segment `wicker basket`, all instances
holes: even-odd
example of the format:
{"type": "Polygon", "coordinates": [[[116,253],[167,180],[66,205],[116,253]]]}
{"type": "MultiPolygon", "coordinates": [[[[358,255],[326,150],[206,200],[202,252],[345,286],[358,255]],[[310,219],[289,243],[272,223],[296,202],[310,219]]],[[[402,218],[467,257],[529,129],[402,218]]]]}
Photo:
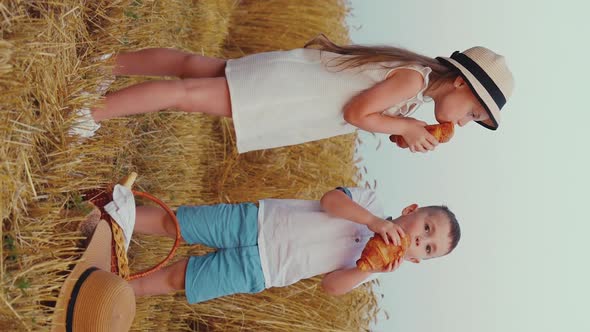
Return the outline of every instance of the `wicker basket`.
{"type": "MultiPolygon", "coordinates": [[[[170,217],[175,226],[176,234],[175,241],[168,255],[160,262],[151,268],[132,274],[130,273],[127,255],[125,249],[125,242],[123,230],[121,228],[104,209],[104,206],[113,200],[113,191],[114,185],[107,188],[90,190],[84,194],[84,198],[96,206],[101,211],[101,218],[109,222],[113,235],[111,254],[111,272],[116,274],[127,280],[133,280],[148,275],[157,271],[163,267],[174,255],[180,243],[181,237],[178,221],[174,213],[167,205],[157,198],[147,193],[132,190],[134,196],[148,199],[154,202],[164,209],[170,217]]],[[[131,188],[137,174],[133,173],[118,183],[131,188]]]]}

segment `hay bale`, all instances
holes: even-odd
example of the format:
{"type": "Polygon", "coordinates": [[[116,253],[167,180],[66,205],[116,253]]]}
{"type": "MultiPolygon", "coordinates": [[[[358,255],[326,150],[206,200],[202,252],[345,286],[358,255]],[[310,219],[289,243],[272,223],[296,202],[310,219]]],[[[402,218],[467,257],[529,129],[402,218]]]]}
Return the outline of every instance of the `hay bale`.
{"type": "MultiPolygon", "coordinates": [[[[234,56],[272,49],[298,47],[320,31],[339,41],[347,39],[343,19],[347,11],[342,1],[294,1],[286,3],[277,1],[191,0],[157,1],[153,0],[31,1],[8,0],[0,3],[0,183],[0,206],[2,250],[0,257],[0,331],[47,330],[50,324],[53,303],[72,263],[78,259],[80,234],[75,230],[84,212],[80,191],[111,183],[131,170],[139,172],[138,188],[151,192],[171,205],[250,201],[265,197],[317,198],[324,191],[338,185],[354,183],[356,171],[352,163],[354,135],[294,147],[236,155],[231,122],[201,115],[172,113],[159,113],[112,120],[104,123],[97,136],[78,145],[67,133],[74,120],[73,110],[102,102],[97,89],[109,72],[112,60],[96,60],[102,54],[153,46],[179,48],[208,55],[234,56]]],[[[344,298],[331,298],[317,290],[317,277],[280,290],[270,290],[254,296],[237,295],[193,306],[187,305],[182,294],[139,299],[133,330],[302,330],[341,331],[366,329],[376,309],[374,297],[368,288],[363,288],[344,298]]],[[[166,254],[172,241],[147,236],[137,236],[129,253],[132,270],[136,271],[154,264],[166,254]]],[[[181,246],[178,257],[209,252],[210,248],[181,246]]],[[[143,79],[116,79],[114,89],[143,79]]]]}
{"type": "Polygon", "coordinates": [[[348,32],[344,19],[349,12],[346,1],[340,0],[329,0],[321,1],[307,0],[293,1],[271,0],[262,1],[252,0],[242,0],[234,12],[224,54],[228,57],[240,57],[248,54],[276,50],[284,50],[302,47],[307,41],[321,33],[325,34],[336,42],[345,43],[349,41],[348,32]]]}

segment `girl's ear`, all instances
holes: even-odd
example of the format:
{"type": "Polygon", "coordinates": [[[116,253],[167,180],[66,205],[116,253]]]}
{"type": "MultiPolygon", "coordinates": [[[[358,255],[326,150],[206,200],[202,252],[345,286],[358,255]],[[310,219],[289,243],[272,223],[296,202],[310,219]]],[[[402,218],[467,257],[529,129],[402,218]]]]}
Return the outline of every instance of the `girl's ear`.
{"type": "Polygon", "coordinates": [[[406,207],[402,210],[402,215],[407,215],[415,211],[418,207],[418,205],[414,203],[406,207]]]}
{"type": "Polygon", "coordinates": [[[454,79],[453,85],[455,88],[459,88],[465,86],[466,84],[466,83],[462,76],[458,75],[455,80],[454,79]]]}

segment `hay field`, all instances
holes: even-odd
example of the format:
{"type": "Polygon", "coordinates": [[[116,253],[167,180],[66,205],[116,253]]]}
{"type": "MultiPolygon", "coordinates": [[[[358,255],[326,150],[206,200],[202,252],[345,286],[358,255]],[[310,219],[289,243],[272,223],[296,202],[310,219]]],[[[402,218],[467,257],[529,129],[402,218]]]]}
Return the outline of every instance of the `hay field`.
{"type": "MultiPolygon", "coordinates": [[[[66,134],[74,120],[73,109],[102,102],[97,88],[104,80],[113,63],[96,59],[103,54],[150,47],[175,47],[210,56],[235,57],[262,51],[300,47],[320,31],[339,42],[346,42],[348,34],[344,21],[349,9],[343,0],[242,1],[234,0],[102,0],[90,1],[76,0],[42,1],[2,0],[0,7],[0,215],[2,220],[0,266],[0,331],[46,331],[51,324],[52,307],[70,265],[78,259],[80,234],[76,230],[82,212],[80,191],[111,183],[131,171],[139,172],[137,188],[152,193],[170,205],[252,201],[266,197],[318,199],[323,192],[339,185],[351,185],[359,181],[353,159],[355,137],[350,135],[294,147],[237,155],[231,121],[195,114],[187,114],[171,111],[106,121],[95,137],[80,144],[66,134]]],[[[318,287],[318,277],[283,289],[268,290],[258,295],[237,295],[189,306],[182,294],[139,299],[132,329],[136,331],[276,331],[365,331],[378,310],[374,294],[365,286],[341,298],[327,297],[318,287]]],[[[146,236],[137,236],[129,252],[132,271],[152,265],[167,253],[172,241],[146,236]]],[[[177,257],[208,252],[209,248],[184,246],[178,251],[177,257]]],[[[116,89],[147,78],[121,78],[110,87],[116,89]]]]}

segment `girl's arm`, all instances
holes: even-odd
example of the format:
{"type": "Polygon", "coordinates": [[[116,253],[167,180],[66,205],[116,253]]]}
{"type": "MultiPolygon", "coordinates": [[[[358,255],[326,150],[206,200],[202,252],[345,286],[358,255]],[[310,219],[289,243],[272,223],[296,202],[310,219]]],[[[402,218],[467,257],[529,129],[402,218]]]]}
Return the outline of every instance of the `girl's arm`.
{"type": "MultiPolygon", "coordinates": [[[[342,295],[347,293],[366,280],[373,272],[363,272],[355,267],[353,268],[337,270],[326,274],[323,278],[321,284],[322,287],[325,292],[331,295],[337,296],[342,295]]],[[[401,258],[392,263],[381,272],[390,272],[396,270],[404,259],[401,258]]]]}
{"type": "Polygon", "coordinates": [[[374,215],[366,209],[352,200],[343,192],[337,189],[334,189],[324,194],[320,201],[320,205],[324,211],[333,216],[349,220],[361,224],[365,225],[372,231],[381,235],[385,242],[389,244],[390,239],[394,245],[400,245],[401,241],[400,238],[405,236],[403,229],[399,226],[392,222],[385,220],[374,215]]]}
{"type": "Polygon", "coordinates": [[[390,77],[355,96],[344,106],[343,113],[344,119],[351,124],[359,128],[370,132],[379,133],[402,135],[412,151],[421,151],[432,150],[439,142],[423,128],[427,123],[410,118],[383,116],[382,112],[387,109],[411,98],[423,87],[424,81],[422,75],[412,69],[398,69],[390,77]]]}

